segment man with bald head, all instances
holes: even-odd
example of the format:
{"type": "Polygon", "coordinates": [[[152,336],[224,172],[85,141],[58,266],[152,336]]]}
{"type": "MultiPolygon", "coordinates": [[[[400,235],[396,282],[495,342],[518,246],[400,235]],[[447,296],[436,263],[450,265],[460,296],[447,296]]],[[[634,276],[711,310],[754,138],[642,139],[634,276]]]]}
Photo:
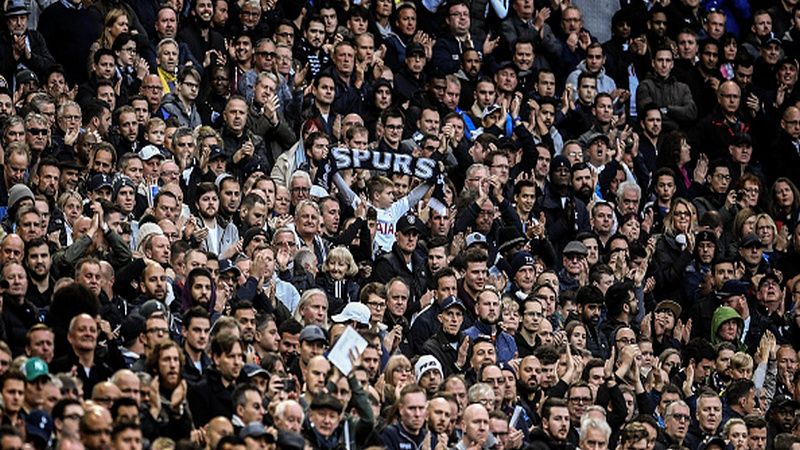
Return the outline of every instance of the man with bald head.
{"type": "Polygon", "coordinates": [[[140,389],[141,383],[139,377],[132,371],[128,369],[121,369],[114,373],[114,374],[110,381],[119,389],[120,397],[130,398],[136,401],[139,405],[141,401],[141,393],[140,389]]]}
{"type": "Polygon", "coordinates": [[[109,381],[102,381],[104,382],[97,383],[92,390],[91,398],[93,402],[110,410],[112,405],[121,395],[120,389],[113,383],[109,381]]]}
{"type": "Polygon", "coordinates": [[[484,448],[489,438],[489,414],[485,407],[479,403],[469,405],[465,410],[462,419],[462,425],[464,432],[463,437],[456,448],[484,448]]]}
{"type": "Polygon", "coordinates": [[[21,263],[24,252],[24,242],[19,235],[11,233],[5,236],[2,240],[2,244],[0,244],[0,266],[4,266],[11,262],[21,263]]]}
{"type": "Polygon", "coordinates": [[[109,410],[98,405],[87,408],[80,422],[80,435],[81,441],[84,445],[86,450],[106,450],[110,448],[113,421],[109,410]]]}
{"type": "Polygon", "coordinates": [[[770,147],[770,151],[762,156],[763,159],[764,171],[768,178],[773,180],[779,177],[784,177],[788,178],[797,186],[800,181],[800,173],[797,169],[800,165],[800,124],[800,110],[795,106],[789,106],[782,115],[780,123],[781,130],[777,139],[774,144],[770,147]]]}
{"type": "Polygon", "coordinates": [[[217,443],[224,437],[234,435],[234,429],[232,423],[228,418],[221,416],[217,416],[209,421],[206,427],[206,446],[203,450],[213,450],[217,448],[217,443]]]}
{"type": "Polygon", "coordinates": [[[435,397],[428,402],[427,409],[427,422],[429,430],[436,435],[449,435],[451,427],[452,417],[452,409],[449,401],[443,397],[435,397]]]}
{"type": "Polygon", "coordinates": [[[741,114],[739,108],[742,103],[741,94],[741,89],[737,83],[731,80],[720,83],[716,91],[716,100],[713,111],[701,119],[696,130],[696,142],[692,145],[703,150],[711,161],[728,156],[728,146],[733,142],[734,135],[748,132],[751,119],[749,115],[741,114]]]}
{"type": "Polygon", "coordinates": [[[304,396],[308,404],[310,404],[313,396],[324,392],[328,376],[331,370],[331,365],[325,356],[315,356],[311,358],[303,371],[303,378],[305,382],[305,389],[304,396]]]}

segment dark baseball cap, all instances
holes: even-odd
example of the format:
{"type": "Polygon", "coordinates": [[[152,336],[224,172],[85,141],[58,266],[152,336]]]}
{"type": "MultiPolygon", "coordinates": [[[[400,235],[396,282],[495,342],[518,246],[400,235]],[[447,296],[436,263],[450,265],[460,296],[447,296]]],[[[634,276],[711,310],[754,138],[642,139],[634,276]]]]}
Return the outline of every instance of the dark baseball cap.
{"type": "Polygon", "coordinates": [[[422,234],[421,222],[415,215],[411,214],[406,214],[397,221],[396,228],[395,226],[396,231],[405,233],[412,230],[418,233],[422,234]]]}

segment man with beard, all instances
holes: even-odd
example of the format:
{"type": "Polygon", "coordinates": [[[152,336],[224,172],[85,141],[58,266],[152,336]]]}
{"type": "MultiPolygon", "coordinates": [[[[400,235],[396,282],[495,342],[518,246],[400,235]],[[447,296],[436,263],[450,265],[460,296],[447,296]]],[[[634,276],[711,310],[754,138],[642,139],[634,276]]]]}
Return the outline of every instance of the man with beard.
{"type": "Polygon", "coordinates": [[[244,300],[236,303],[232,308],[231,313],[238,323],[240,327],[242,344],[245,346],[244,351],[247,356],[255,352],[255,348],[253,346],[255,340],[256,326],[256,309],[250,301],[244,300]]]}
{"type": "Polygon", "coordinates": [[[557,450],[574,448],[574,446],[567,441],[570,425],[570,416],[566,400],[559,398],[547,398],[544,402],[541,413],[542,416],[541,425],[533,430],[529,438],[530,442],[528,448],[532,450],[557,450]]]}
{"type": "MultiPolygon", "coordinates": [[[[650,103],[643,106],[643,110],[638,111],[641,128],[639,143],[639,152],[642,156],[648,173],[652,173],[657,167],[656,156],[662,129],[662,115],[657,105],[650,103]]],[[[638,180],[643,172],[640,168],[636,168],[635,172],[638,180]]],[[[646,183],[640,181],[640,186],[644,185],[646,189],[646,183]]]]}
{"type": "Polygon", "coordinates": [[[448,397],[455,402],[454,397],[448,394],[440,394],[428,401],[427,410],[427,427],[429,432],[437,436],[440,442],[447,442],[449,436],[453,430],[454,426],[453,413],[453,407],[448,397]]]}
{"type": "Polygon", "coordinates": [[[182,322],[183,351],[185,363],[183,366],[182,375],[184,379],[193,384],[199,382],[205,371],[211,364],[211,360],[208,356],[205,350],[207,346],[210,329],[210,317],[207,311],[201,306],[196,306],[191,308],[183,315],[182,322]]]}
{"type": "Polygon", "coordinates": [[[217,216],[219,209],[219,198],[217,188],[213,183],[204,182],[198,185],[196,193],[196,203],[197,213],[201,221],[197,225],[202,229],[207,230],[204,241],[204,245],[206,250],[218,255],[222,258],[229,258],[233,255],[230,249],[235,249],[235,245],[239,239],[238,229],[235,224],[229,223],[225,227],[217,216]]]}
{"type": "Polygon", "coordinates": [[[573,240],[578,231],[589,231],[589,216],[584,202],[571,193],[570,171],[571,165],[565,156],[558,155],[551,159],[549,182],[545,183],[544,193],[537,201],[537,209],[545,213],[546,225],[546,232],[548,239],[556,249],[563,249],[568,241],[573,240]]]}
{"type": "Polygon", "coordinates": [[[306,26],[304,35],[295,47],[295,56],[298,61],[306,61],[307,68],[305,81],[311,79],[315,79],[322,69],[330,64],[330,58],[323,48],[325,37],[325,25],[323,19],[318,15],[312,15],[309,19],[306,26]]]}
{"type": "Polygon", "coordinates": [[[178,42],[185,43],[191,53],[195,58],[203,61],[203,67],[207,67],[216,60],[219,61],[221,57],[225,55],[225,45],[223,37],[220,33],[211,28],[211,20],[214,14],[214,9],[212,0],[199,0],[194,3],[188,23],[185,23],[177,35],[178,42]]]}
{"type": "Polygon", "coordinates": [[[230,80],[229,69],[223,65],[213,65],[205,75],[210,77],[210,91],[199,100],[197,107],[203,123],[208,124],[216,128],[220,125],[222,114],[230,94],[230,80]]]}
{"type": "Polygon", "coordinates": [[[165,270],[161,265],[153,263],[148,263],[145,267],[142,273],[140,284],[140,297],[131,303],[139,306],[143,305],[147,300],[154,299],[164,305],[167,294],[167,278],[165,270]]]}
{"type": "Polygon", "coordinates": [[[49,306],[51,301],[55,281],[52,276],[50,270],[52,265],[51,252],[48,243],[42,238],[37,238],[26,243],[24,260],[30,280],[25,298],[38,308],[49,306]]]}
{"type": "Polygon", "coordinates": [[[489,430],[490,421],[489,420],[489,414],[486,408],[480,403],[468,405],[463,414],[464,433],[460,441],[455,448],[457,449],[480,448],[485,448],[491,443],[490,440],[494,441],[494,436],[490,435],[489,430]]]}
{"type": "MultiPolygon", "coordinates": [[[[219,192],[219,208],[218,215],[222,223],[226,225],[232,220],[238,226],[242,225],[236,216],[240,213],[244,216],[246,212],[242,202],[241,186],[238,180],[230,174],[225,173],[216,177],[215,184],[218,188],[219,192]]],[[[240,228],[242,236],[249,227],[240,228]]]]}
{"type": "Polygon", "coordinates": [[[381,438],[386,449],[391,450],[398,450],[408,448],[419,448],[425,440],[429,440],[431,448],[435,448],[438,442],[438,437],[434,435],[427,436],[429,432],[425,428],[426,395],[424,389],[413,383],[404,387],[401,391],[397,402],[399,415],[399,420],[385,428],[381,433],[381,438]]]}
{"type": "Polygon", "coordinates": [[[592,200],[595,191],[595,187],[593,183],[592,168],[589,164],[582,162],[570,166],[572,188],[575,197],[587,204],[592,200]]]}
{"type": "MultiPolygon", "coordinates": [[[[431,354],[441,363],[445,378],[460,371],[466,361],[466,353],[462,351],[459,355],[459,331],[463,322],[465,307],[462,302],[455,297],[449,296],[442,300],[437,309],[440,311],[436,317],[440,326],[433,336],[424,342],[420,350],[422,354],[431,354]]],[[[462,342],[460,346],[465,348],[466,344],[462,342]]]]}
{"type": "Polygon", "coordinates": [[[85,412],[81,418],[79,427],[81,442],[86,450],[106,450],[110,448],[113,422],[109,410],[99,405],[95,404],[86,408],[85,412]]]}
{"type": "Polygon", "coordinates": [[[589,285],[580,288],[577,293],[576,298],[576,302],[579,306],[579,316],[587,332],[587,339],[586,348],[595,358],[607,359],[610,354],[609,345],[605,335],[599,330],[598,325],[600,318],[601,309],[605,303],[602,291],[594,285],[589,285]]]}
{"type": "Polygon", "coordinates": [[[490,336],[495,343],[498,363],[506,362],[514,358],[517,352],[517,348],[514,338],[504,331],[498,329],[497,324],[500,319],[500,294],[492,287],[487,287],[481,291],[478,295],[475,307],[475,311],[477,319],[473,326],[464,331],[464,335],[469,336],[473,341],[480,335],[490,336]]]}
{"type": "Polygon", "coordinates": [[[605,337],[607,342],[612,342],[612,337],[617,329],[622,326],[631,327],[639,313],[639,305],[638,300],[635,295],[634,286],[630,279],[612,284],[606,291],[605,298],[606,314],[607,318],[600,330],[605,337]]]}
{"type": "Polygon", "coordinates": [[[231,332],[223,331],[216,335],[211,341],[211,358],[214,364],[206,370],[201,381],[189,391],[188,399],[194,422],[197,427],[205,425],[208,421],[217,416],[231,417],[234,412],[232,397],[232,392],[239,378],[246,378],[242,371],[243,365],[243,355],[242,346],[237,336],[231,332]]]}
{"type": "Polygon", "coordinates": [[[149,404],[149,414],[141,414],[143,422],[142,427],[145,436],[152,440],[158,437],[168,437],[174,439],[187,438],[192,428],[190,410],[187,398],[188,385],[186,380],[181,377],[181,370],[185,363],[184,358],[179,345],[172,340],[166,340],[156,345],[147,359],[147,371],[155,375],[151,385],[151,391],[157,388],[158,395],[155,401],[152,395],[149,404]]]}
{"type": "Polygon", "coordinates": [[[613,205],[610,203],[602,200],[598,200],[594,204],[591,210],[592,230],[598,238],[600,248],[606,248],[606,246],[611,246],[612,236],[612,231],[615,220],[615,214],[613,205]]]}

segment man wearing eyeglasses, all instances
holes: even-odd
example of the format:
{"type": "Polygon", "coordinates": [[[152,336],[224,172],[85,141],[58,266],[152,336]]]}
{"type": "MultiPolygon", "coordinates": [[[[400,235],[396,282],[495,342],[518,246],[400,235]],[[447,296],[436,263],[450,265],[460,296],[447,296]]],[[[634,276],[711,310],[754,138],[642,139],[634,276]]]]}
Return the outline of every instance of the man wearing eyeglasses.
{"type": "Polygon", "coordinates": [[[165,120],[173,117],[178,121],[180,125],[194,129],[202,124],[201,118],[197,108],[196,101],[199,91],[201,78],[198,71],[192,67],[184,67],[177,75],[176,89],[164,96],[157,114],[165,120]]]}
{"type": "Polygon", "coordinates": [[[678,400],[669,404],[666,409],[665,420],[665,426],[664,433],[660,433],[661,440],[665,447],[676,445],[683,446],[687,434],[691,419],[689,406],[683,400],[678,400]]]}

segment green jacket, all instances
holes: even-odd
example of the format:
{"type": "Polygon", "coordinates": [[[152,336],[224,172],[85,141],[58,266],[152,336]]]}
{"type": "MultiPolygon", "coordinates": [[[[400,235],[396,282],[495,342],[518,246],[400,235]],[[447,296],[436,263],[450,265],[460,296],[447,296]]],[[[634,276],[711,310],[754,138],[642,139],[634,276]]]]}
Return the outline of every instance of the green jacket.
{"type": "Polygon", "coordinates": [[[718,336],[719,329],[723,323],[732,320],[736,320],[738,325],[737,336],[736,342],[733,342],[737,348],[737,351],[746,351],[746,346],[741,342],[741,337],[744,327],[744,321],[736,310],[727,306],[719,306],[714,312],[712,318],[710,342],[715,347],[723,341],[718,336]]]}

